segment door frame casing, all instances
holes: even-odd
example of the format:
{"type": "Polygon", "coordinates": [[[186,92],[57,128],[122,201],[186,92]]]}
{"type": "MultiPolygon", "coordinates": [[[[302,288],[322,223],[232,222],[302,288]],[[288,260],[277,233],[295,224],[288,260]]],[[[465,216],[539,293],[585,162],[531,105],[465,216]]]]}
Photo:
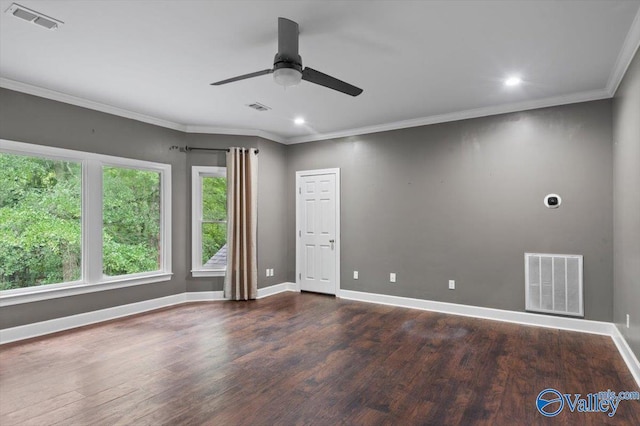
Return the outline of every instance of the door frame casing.
{"type": "Polygon", "coordinates": [[[340,265],[341,253],[340,249],[341,245],[340,222],[341,211],[340,202],[341,187],[340,168],[323,169],[296,171],[295,192],[296,227],[295,231],[296,245],[296,264],[295,279],[297,290],[300,291],[301,271],[301,264],[302,258],[300,241],[301,221],[301,216],[299,206],[301,195],[301,178],[307,176],[334,174],[336,183],[335,194],[335,212],[336,216],[335,225],[335,254],[336,258],[335,269],[335,296],[337,296],[340,289],[340,265]]]}

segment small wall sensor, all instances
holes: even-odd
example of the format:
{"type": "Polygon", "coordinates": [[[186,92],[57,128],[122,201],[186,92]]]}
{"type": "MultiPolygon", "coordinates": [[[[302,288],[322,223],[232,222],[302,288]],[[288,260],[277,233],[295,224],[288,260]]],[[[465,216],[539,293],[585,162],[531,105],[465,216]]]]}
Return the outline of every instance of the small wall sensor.
{"type": "Polygon", "coordinates": [[[544,199],[544,203],[547,208],[554,209],[559,207],[561,203],[561,198],[559,195],[555,194],[547,194],[544,199]]]}

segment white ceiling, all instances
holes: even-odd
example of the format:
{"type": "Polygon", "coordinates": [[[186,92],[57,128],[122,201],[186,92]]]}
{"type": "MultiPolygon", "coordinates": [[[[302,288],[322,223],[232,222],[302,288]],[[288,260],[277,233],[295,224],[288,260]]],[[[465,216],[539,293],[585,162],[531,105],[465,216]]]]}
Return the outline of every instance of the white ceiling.
{"type": "MultiPolygon", "coordinates": [[[[0,12],[0,85],[186,131],[253,134],[288,143],[402,127],[578,101],[611,97],[640,41],[640,0],[558,1],[182,1],[17,0],[19,4],[66,22],[58,31],[50,31],[0,12]],[[217,87],[208,85],[214,81],[271,67],[277,48],[277,17],[284,16],[300,24],[300,52],[304,64],[365,89],[363,94],[355,98],[306,82],[286,90],[274,83],[269,75],[217,87]],[[522,75],[523,85],[515,88],[504,87],[503,79],[510,74],[522,75]],[[245,106],[257,101],[273,109],[260,113],[245,106]],[[300,114],[308,123],[297,127],[292,120],[300,114]]],[[[0,0],[3,13],[13,1],[0,0]]]]}

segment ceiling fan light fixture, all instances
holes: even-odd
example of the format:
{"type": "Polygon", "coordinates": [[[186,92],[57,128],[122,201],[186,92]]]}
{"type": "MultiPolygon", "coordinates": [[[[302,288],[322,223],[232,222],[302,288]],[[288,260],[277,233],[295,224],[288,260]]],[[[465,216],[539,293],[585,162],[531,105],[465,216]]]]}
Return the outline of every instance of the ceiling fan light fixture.
{"type": "Polygon", "coordinates": [[[284,87],[294,86],[299,84],[302,78],[302,73],[295,69],[291,68],[281,68],[274,70],[273,74],[275,82],[280,85],[284,87]]]}

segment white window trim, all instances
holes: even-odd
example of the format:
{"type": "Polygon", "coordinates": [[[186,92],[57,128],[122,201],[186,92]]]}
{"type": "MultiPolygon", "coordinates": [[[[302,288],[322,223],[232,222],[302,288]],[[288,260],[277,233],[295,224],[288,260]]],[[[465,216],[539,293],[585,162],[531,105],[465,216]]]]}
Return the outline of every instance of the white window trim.
{"type": "Polygon", "coordinates": [[[201,231],[202,223],[202,177],[226,177],[226,167],[204,166],[192,166],[191,186],[192,188],[192,268],[191,272],[193,277],[213,277],[226,276],[226,269],[207,269],[202,266],[202,235],[201,231]]]}
{"type": "Polygon", "coordinates": [[[118,288],[170,280],[172,276],[171,249],[171,165],[105,155],[0,139],[0,152],[9,154],[39,156],[52,159],[79,162],[82,166],[82,280],[0,291],[0,307],[118,288]],[[103,166],[127,167],[158,172],[161,178],[160,235],[161,246],[160,269],[155,271],[111,277],[102,275],[102,182],[103,166]]]}

